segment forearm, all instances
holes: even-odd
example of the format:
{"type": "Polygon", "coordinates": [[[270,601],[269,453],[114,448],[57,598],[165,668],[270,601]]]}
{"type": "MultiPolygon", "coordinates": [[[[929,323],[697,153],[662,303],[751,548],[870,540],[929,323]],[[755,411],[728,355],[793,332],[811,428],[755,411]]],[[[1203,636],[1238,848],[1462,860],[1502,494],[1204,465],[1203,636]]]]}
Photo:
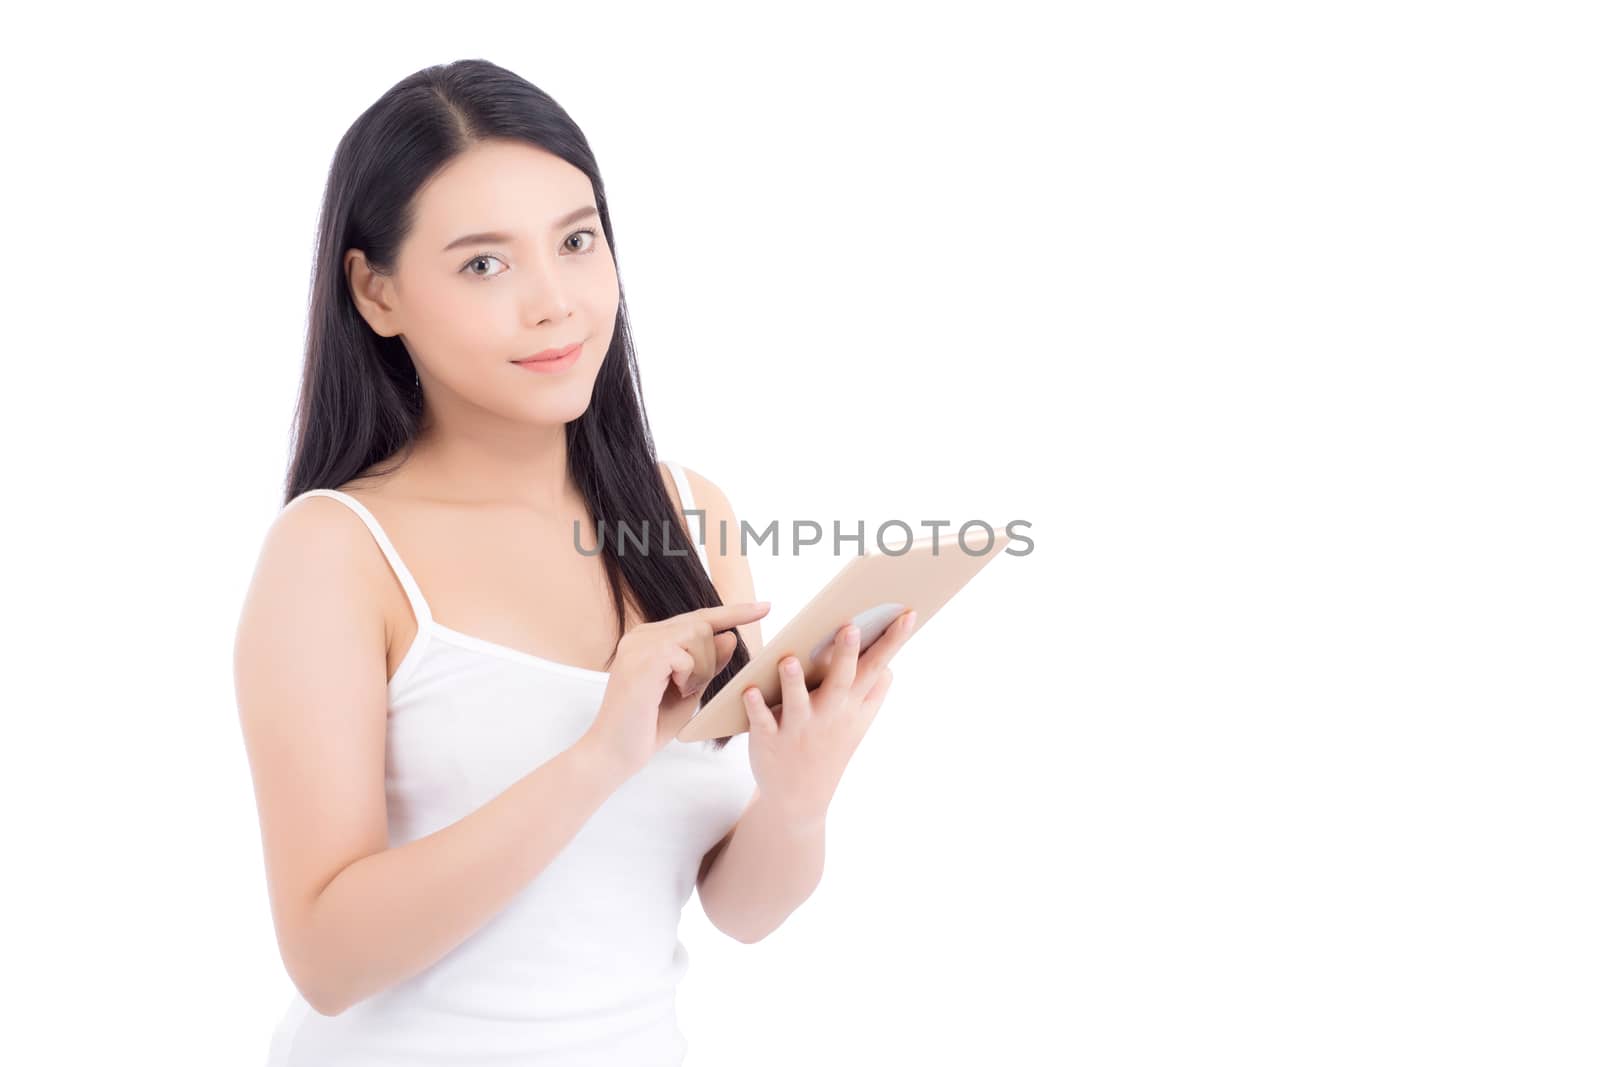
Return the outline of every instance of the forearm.
{"type": "Polygon", "coordinates": [[[307,961],[305,981],[319,1013],[332,1015],[425,969],[469,937],[509,903],[563,849],[626,776],[582,740],[525,775],[498,796],[455,823],[412,842],[365,857],[343,869],[312,902],[304,928],[307,961]]]}
{"type": "Polygon", "coordinates": [[[720,855],[715,858],[699,889],[704,911],[718,929],[743,942],[752,943],[770,934],[814,891],[822,878],[825,850],[825,818],[797,819],[772,806],[763,794],[744,814],[720,855]]]}

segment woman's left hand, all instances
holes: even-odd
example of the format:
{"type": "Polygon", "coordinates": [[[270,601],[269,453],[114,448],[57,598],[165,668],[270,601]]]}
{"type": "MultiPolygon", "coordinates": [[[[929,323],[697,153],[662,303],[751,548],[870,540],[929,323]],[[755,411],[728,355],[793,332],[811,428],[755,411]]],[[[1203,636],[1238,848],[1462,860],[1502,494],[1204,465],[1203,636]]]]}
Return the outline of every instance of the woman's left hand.
{"type": "Polygon", "coordinates": [[[808,691],[794,655],[780,661],[781,703],[769,709],[756,686],[746,687],[743,698],[750,724],[749,756],[759,795],[798,822],[822,821],[844,770],[880,706],[893,678],[887,664],[911,634],[916,612],[910,611],[899,616],[862,654],[859,650],[859,629],[852,624],[840,628],[826,655],[826,673],[820,685],[808,691]]]}

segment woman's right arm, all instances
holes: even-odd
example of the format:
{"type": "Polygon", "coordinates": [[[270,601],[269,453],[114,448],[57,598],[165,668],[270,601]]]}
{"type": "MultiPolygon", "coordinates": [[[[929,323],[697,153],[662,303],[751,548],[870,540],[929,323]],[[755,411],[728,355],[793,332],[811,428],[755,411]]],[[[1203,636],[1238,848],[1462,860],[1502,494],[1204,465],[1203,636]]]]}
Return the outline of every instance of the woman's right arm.
{"type": "Polygon", "coordinates": [[[234,651],[236,693],[259,813],[270,903],[281,955],[295,987],[317,1012],[330,1016],[427,968],[488,922],[558,854],[631,772],[588,736],[524,776],[508,789],[454,824],[401,846],[389,848],[385,791],[387,704],[387,634],[374,590],[394,579],[361,519],[338,501],[312,496],[282,511],[267,534],[241,614],[234,651]]]}

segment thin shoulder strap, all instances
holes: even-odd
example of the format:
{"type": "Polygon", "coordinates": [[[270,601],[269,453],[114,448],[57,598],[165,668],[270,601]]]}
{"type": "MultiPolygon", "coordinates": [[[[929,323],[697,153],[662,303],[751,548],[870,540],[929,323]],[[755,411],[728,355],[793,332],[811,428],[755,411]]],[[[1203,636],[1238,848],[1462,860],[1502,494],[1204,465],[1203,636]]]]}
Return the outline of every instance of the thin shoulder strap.
{"type": "MultiPolygon", "coordinates": [[[[683,470],[677,462],[670,460],[663,461],[671,473],[677,486],[681,504],[681,510],[686,511],[694,510],[696,506],[691,488],[683,470]]],[[[695,536],[697,529],[703,530],[705,526],[704,515],[698,524],[689,522],[685,515],[685,522],[689,529],[691,539],[703,566],[709,574],[710,569],[706,550],[701,537],[695,536]]],[[[704,534],[710,535],[707,529],[704,534]]]]}
{"type": "Polygon", "coordinates": [[[419,626],[426,627],[431,623],[431,611],[417,584],[380,524],[367,508],[352,496],[339,490],[329,489],[311,489],[299,496],[325,496],[341,501],[353,510],[365,523],[403,588],[419,626]]]}

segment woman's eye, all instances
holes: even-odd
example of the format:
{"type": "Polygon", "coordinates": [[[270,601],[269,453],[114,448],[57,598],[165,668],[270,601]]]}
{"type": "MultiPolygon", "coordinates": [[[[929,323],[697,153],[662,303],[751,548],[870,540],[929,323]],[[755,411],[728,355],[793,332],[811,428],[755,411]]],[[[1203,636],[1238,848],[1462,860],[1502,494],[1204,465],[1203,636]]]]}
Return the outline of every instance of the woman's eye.
{"type": "Polygon", "coordinates": [[[582,229],[573,233],[568,239],[568,243],[574,238],[580,238],[587,235],[589,239],[589,246],[576,250],[580,251],[588,251],[593,245],[597,238],[596,232],[592,229],[582,229]]]}
{"type": "Polygon", "coordinates": [[[492,260],[498,261],[504,263],[498,257],[486,254],[481,254],[473,257],[463,268],[463,271],[481,277],[493,277],[497,274],[485,274],[472,269],[476,263],[492,260]]]}

